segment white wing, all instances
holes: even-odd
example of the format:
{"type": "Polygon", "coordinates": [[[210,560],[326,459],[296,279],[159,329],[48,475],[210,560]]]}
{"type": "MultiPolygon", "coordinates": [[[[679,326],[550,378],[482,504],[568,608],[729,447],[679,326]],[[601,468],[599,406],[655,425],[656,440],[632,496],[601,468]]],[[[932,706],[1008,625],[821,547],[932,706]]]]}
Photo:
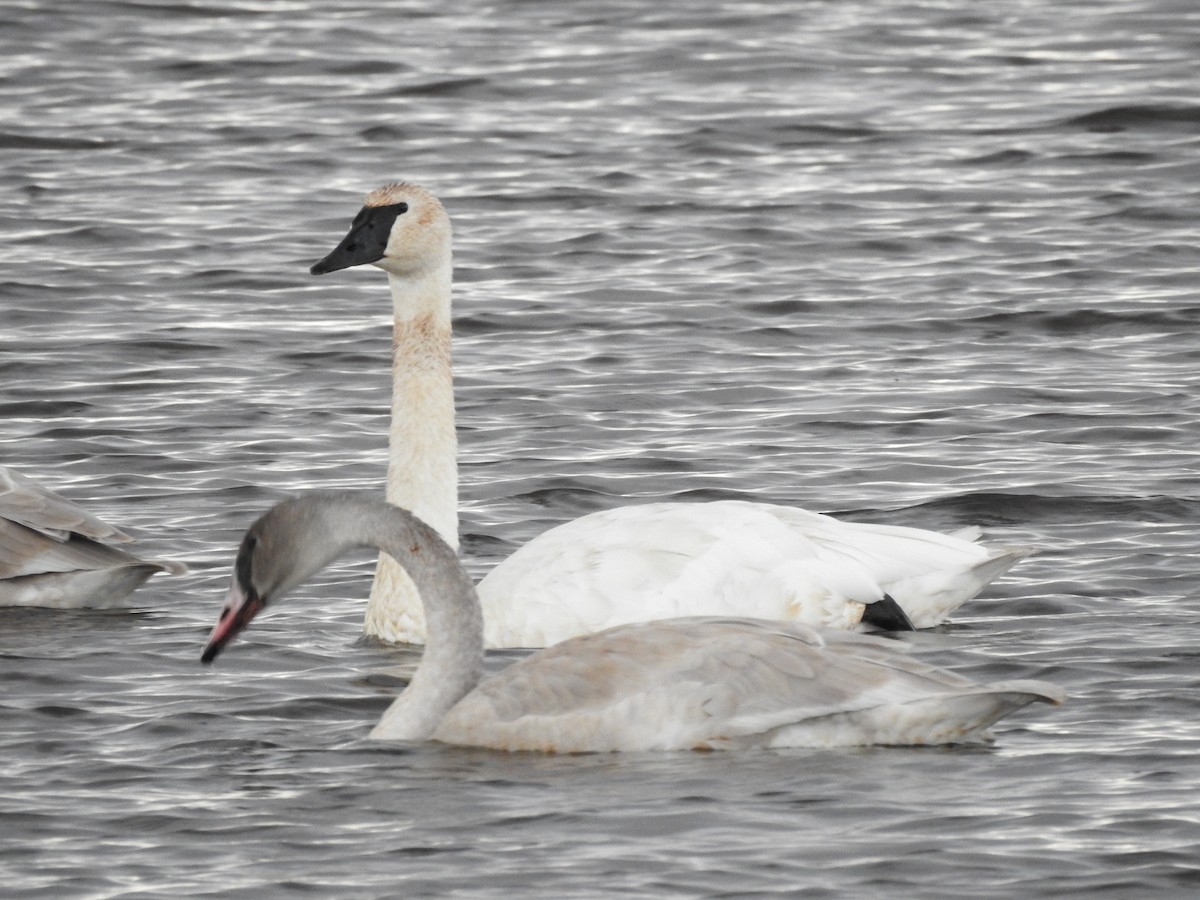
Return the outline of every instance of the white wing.
{"type": "Polygon", "coordinates": [[[850,523],[795,508],[737,501],[692,504],[663,503],[601,511],[558,526],[520,548],[479,583],[489,646],[544,646],[617,624],[692,615],[721,615],[788,620],[846,628],[854,627],[862,616],[862,606],[891,593],[918,627],[933,626],[1029,551],[1020,548],[992,551],[962,538],[916,529],[850,523]]]}

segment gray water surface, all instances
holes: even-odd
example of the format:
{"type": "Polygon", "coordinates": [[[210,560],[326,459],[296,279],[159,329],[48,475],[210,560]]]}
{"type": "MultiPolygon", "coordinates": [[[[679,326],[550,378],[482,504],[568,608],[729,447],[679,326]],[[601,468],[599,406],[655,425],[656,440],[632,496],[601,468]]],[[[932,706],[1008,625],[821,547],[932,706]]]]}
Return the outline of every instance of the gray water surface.
{"type": "Polygon", "coordinates": [[[190,575],[150,581],[131,612],[0,609],[0,868],[6,896],[25,898],[212,897],[1191,897],[1200,889],[1199,478],[1200,11],[1187,2],[635,3],[129,2],[9,3],[0,52],[0,458],[137,534],[146,553],[187,560],[190,575]],[[276,498],[310,487],[383,490],[389,393],[390,298],[377,270],[310,278],[306,268],[335,244],[369,188],[399,178],[421,182],[442,196],[456,225],[456,350],[465,560],[477,576],[545,528],[595,509],[651,500],[733,497],[797,504],[855,519],[950,530],[976,522],[993,541],[1041,548],[941,629],[911,636],[917,653],[975,678],[1043,677],[1071,693],[1065,707],[1029,709],[1000,724],[992,748],[557,757],[373,745],[364,736],[416,664],[417,651],[363,642],[359,633],[372,562],[356,558],[265,617],[212,668],[198,664],[242,529],[276,498]]]}

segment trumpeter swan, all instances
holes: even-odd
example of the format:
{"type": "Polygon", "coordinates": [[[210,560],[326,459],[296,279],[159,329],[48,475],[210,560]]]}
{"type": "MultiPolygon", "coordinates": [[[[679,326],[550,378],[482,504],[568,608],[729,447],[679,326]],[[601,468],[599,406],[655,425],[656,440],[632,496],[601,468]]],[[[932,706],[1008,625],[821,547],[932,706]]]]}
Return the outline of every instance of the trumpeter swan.
{"type": "MultiPolygon", "coordinates": [[[[737,501],[656,503],[599,511],[551,529],[520,548],[480,582],[486,644],[495,647],[541,647],[618,624],[689,615],[736,615],[853,628],[862,621],[887,628],[932,627],[1031,551],[1020,547],[987,548],[974,542],[975,529],[948,535],[912,528],[846,522],[793,507],[737,501]]],[[[369,263],[387,272],[394,309],[393,389],[386,499],[413,511],[457,548],[458,536],[456,437],[451,358],[452,225],[439,200],[420,186],[395,182],[372,191],[338,247],[310,268],[317,275],[369,263]]],[[[410,580],[385,556],[380,559],[365,618],[364,631],[388,641],[422,642],[426,628],[410,580]]]]}

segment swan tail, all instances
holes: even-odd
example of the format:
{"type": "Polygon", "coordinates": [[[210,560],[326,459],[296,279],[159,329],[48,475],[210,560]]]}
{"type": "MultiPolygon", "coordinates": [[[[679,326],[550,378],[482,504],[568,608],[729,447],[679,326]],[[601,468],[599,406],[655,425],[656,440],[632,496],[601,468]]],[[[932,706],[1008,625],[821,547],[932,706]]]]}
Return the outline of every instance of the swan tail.
{"type": "Polygon", "coordinates": [[[1066,699],[1065,691],[1053,684],[1030,680],[1020,680],[986,685],[977,690],[949,697],[934,697],[905,705],[909,727],[898,735],[902,744],[927,743],[952,743],[976,741],[989,741],[993,738],[986,730],[993,724],[1035,702],[1059,705],[1066,699]]]}
{"type": "Polygon", "coordinates": [[[900,746],[949,744],[992,741],[987,729],[994,723],[1036,701],[1058,706],[1065,698],[1065,693],[1055,685],[1034,680],[1018,680],[980,686],[955,693],[941,693],[905,703],[890,704],[814,718],[775,729],[766,745],[773,747],[817,747],[883,745],[900,746]]]}
{"type": "Polygon", "coordinates": [[[885,589],[899,604],[917,629],[931,628],[941,623],[958,608],[979,594],[986,586],[1006,572],[1019,561],[1035,552],[1034,548],[1023,546],[998,547],[987,556],[969,567],[952,571],[938,571],[901,579],[884,585],[885,589]]]}

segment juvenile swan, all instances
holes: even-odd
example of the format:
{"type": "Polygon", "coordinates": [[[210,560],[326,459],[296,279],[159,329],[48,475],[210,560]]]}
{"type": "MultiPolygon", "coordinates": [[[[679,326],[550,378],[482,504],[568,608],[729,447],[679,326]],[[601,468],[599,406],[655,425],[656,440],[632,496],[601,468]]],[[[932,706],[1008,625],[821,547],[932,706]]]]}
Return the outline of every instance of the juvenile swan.
{"type": "Polygon", "coordinates": [[[987,726],[1032,702],[1060,703],[1065,694],[1054,685],[1031,680],[981,684],[911,658],[900,643],[869,635],[753,619],[694,617],[622,626],[567,641],[535,653],[483,681],[483,613],[470,579],[439,534],[409,513],[375,498],[340,492],[317,492],[279,503],[251,526],[240,545],[229,595],[200,659],[207,663],[264,608],[354,546],[379,547],[409,573],[424,607],[427,635],[423,657],[409,685],[392,704],[369,736],[387,740],[424,740],[513,751],[579,752],[929,744],[988,739],[987,726]]]}
{"type": "MultiPolygon", "coordinates": [[[[479,583],[486,644],[496,647],[540,647],[619,624],[690,615],[736,615],[853,628],[861,621],[884,628],[933,627],[1030,551],[1026,547],[989,549],[973,543],[977,530],[949,536],[918,529],[843,522],[797,508],[738,501],[705,503],[658,503],[600,511],[551,529],[518,550],[479,583]]],[[[458,544],[456,443],[451,368],[451,225],[439,201],[425,189],[409,184],[390,184],[372,191],[339,246],[310,269],[315,275],[373,263],[388,274],[395,321],[388,501],[412,510],[455,548],[458,544]]],[[[389,641],[422,642],[426,628],[411,582],[387,557],[381,557],[364,623],[365,632],[389,641]]]]}
{"type": "Polygon", "coordinates": [[[16,471],[0,466],[0,606],[29,606],[63,608],[105,608],[118,605],[155,572],[165,571],[176,574],[187,570],[178,562],[145,560],[110,545],[106,542],[131,542],[132,538],[16,471]]]}

